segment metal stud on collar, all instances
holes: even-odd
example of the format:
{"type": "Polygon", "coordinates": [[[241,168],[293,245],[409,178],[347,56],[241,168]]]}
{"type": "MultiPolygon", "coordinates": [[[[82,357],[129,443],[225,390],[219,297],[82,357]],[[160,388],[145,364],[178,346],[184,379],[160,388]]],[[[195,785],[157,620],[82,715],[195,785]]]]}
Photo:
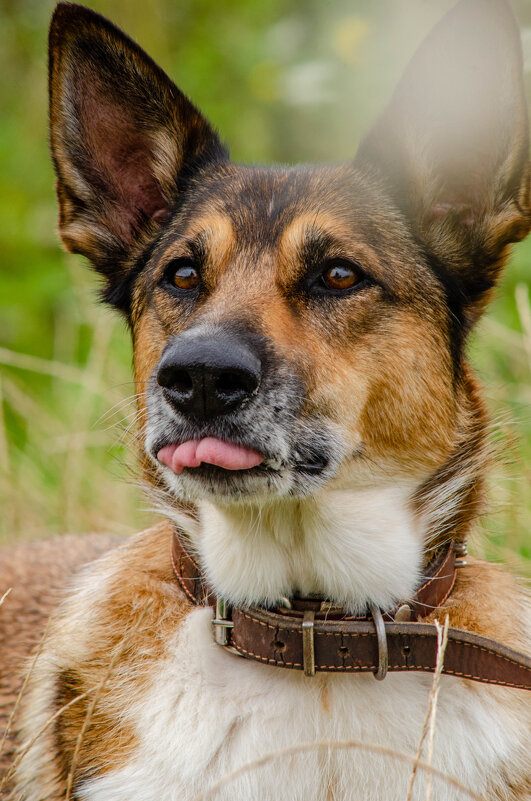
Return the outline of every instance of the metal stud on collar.
{"type": "Polygon", "coordinates": [[[376,680],[382,680],[386,677],[388,670],[388,652],[387,639],[384,620],[380,608],[371,603],[371,614],[375,627],[378,645],[378,668],[374,673],[376,680]]]}

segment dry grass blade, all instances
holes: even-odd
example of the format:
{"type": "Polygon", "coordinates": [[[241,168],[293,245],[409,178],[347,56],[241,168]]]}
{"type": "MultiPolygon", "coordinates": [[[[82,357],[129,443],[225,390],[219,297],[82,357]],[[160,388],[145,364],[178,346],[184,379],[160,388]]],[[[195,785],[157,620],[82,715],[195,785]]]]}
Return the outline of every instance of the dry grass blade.
{"type": "MultiPolygon", "coordinates": [[[[79,495],[83,478],[86,473],[86,442],[83,432],[88,430],[94,406],[94,396],[85,392],[78,401],[77,418],[79,429],[76,443],[72,437],[67,451],[64,474],[63,496],[66,500],[64,525],[66,530],[72,530],[77,521],[77,510],[79,506],[79,495]]],[[[109,319],[101,310],[93,334],[93,338],[85,373],[91,382],[97,385],[101,385],[104,377],[103,372],[106,358],[114,326],[114,321],[109,319]]]]}
{"type": "MultiPolygon", "coordinates": [[[[435,624],[437,631],[437,657],[436,668],[430,694],[430,718],[428,744],[428,756],[427,761],[431,768],[432,763],[437,705],[438,698],[445,653],[448,641],[449,617],[447,614],[442,628],[437,620],[435,624]]],[[[426,780],[426,801],[430,801],[431,797],[431,786],[432,774],[428,772],[426,780]]]]}
{"type": "Polygon", "coordinates": [[[515,289],[515,299],[519,317],[522,327],[522,335],[524,347],[528,358],[530,370],[531,368],[531,304],[529,296],[529,287],[525,284],[518,284],[515,289]]]}
{"type": "Polygon", "coordinates": [[[492,317],[486,317],[481,322],[482,330],[495,341],[502,344],[511,353],[511,359],[524,363],[526,360],[525,343],[523,342],[521,334],[509,328],[492,317]]]}
{"type": "Polygon", "coordinates": [[[9,473],[9,460],[8,437],[6,423],[4,415],[4,397],[2,380],[0,378],[0,465],[4,472],[9,473]]]}
{"type": "Polygon", "coordinates": [[[69,382],[82,385],[99,395],[105,394],[100,383],[94,382],[91,376],[86,374],[85,372],[69,365],[54,361],[10,350],[6,348],[0,347],[0,363],[12,367],[51,376],[69,382]]]}
{"type": "MultiPolygon", "coordinates": [[[[35,654],[30,665],[30,667],[26,674],[20,690],[18,694],[14,705],[7,722],[5,730],[0,743],[0,757],[3,752],[7,738],[11,730],[12,724],[24,693],[37,661],[42,651],[43,646],[48,633],[50,622],[50,618],[49,618],[35,654]]],[[[0,601],[0,605],[6,596],[10,591],[9,589],[0,601]]]]}
{"type": "Polygon", "coordinates": [[[67,779],[67,784],[65,797],[65,801],[70,801],[75,773],[84,736],[101,695],[117,663],[125,651],[132,637],[139,629],[145,617],[152,605],[152,600],[149,600],[139,617],[135,625],[130,629],[126,631],[119,646],[110,662],[106,672],[102,680],[97,686],[95,694],[88,706],[82,726],[78,735],[67,779]]]}
{"type": "MultiPolygon", "coordinates": [[[[0,376],[0,490],[1,494],[6,488],[8,496],[12,480],[12,469],[10,461],[9,436],[5,415],[5,406],[3,382],[0,376]]],[[[3,503],[3,513],[5,530],[13,532],[16,528],[16,509],[13,503],[3,503]]]]}
{"type": "MultiPolygon", "coordinates": [[[[426,738],[429,731],[432,737],[431,745],[433,745],[433,737],[436,705],[438,697],[440,678],[442,671],[448,635],[449,618],[447,614],[441,636],[440,624],[436,621],[437,633],[437,661],[429,697],[427,710],[419,743],[417,750],[408,788],[407,801],[411,801],[415,782],[418,770],[421,763],[421,757],[426,738]]],[[[431,765],[431,751],[428,760],[428,764],[431,765]]]]}
{"type": "Polygon", "coordinates": [[[5,600],[8,596],[12,590],[12,589],[10,586],[4,593],[0,599],[0,607],[4,602],[5,600]]]}
{"type": "MultiPolygon", "coordinates": [[[[365,743],[357,740],[348,740],[344,741],[322,741],[310,743],[304,743],[269,753],[260,758],[246,764],[223,777],[209,788],[193,797],[192,801],[206,801],[214,797],[216,793],[241,776],[283,757],[315,751],[344,750],[355,749],[381,755],[412,764],[416,763],[416,757],[381,745],[365,743]]],[[[419,761],[418,767],[456,789],[474,801],[485,801],[483,797],[463,785],[456,779],[431,766],[427,762],[419,761]]]]}

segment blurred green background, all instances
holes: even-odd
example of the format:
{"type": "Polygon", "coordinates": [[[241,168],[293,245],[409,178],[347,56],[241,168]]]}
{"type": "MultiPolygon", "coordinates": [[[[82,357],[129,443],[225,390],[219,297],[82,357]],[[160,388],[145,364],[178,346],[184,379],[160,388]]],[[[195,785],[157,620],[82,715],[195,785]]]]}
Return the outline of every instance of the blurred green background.
{"type": "MultiPolygon", "coordinates": [[[[134,459],[127,447],[134,415],[130,346],[124,324],[111,311],[96,304],[96,281],[81,258],[62,253],[58,244],[53,178],[47,147],[46,48],[47,25],[54,3],[47,0],[0,0],[0,186],[0,471],[1,537],[6,541],[93,530],[129,532],[154,517],[135,482],[134,459]]],[[[298,0],[151,0],[110,0],[89,5],[114,20],[147,50],[218,127],[236,160],[258,162],[336,161],[353,156],[359,138],[383,106],[411,53],[452,0],[298,0]]],[[[531,310],[528,291],[531,259],[531,240],[517,247],[497,299],[471,343],[471,356],[484,382],[494,421],[493,436],[503,446],[501,462],[493,473],[490,512],[475,543],[476,552],[504,560],[529,574],[531,560],[531,310]]],[[[514,3],[522,28],[526,60],[531,63],[531,2],[514,3]]],[[[531,74],[526,75],[531,97],[531,74]]]]}

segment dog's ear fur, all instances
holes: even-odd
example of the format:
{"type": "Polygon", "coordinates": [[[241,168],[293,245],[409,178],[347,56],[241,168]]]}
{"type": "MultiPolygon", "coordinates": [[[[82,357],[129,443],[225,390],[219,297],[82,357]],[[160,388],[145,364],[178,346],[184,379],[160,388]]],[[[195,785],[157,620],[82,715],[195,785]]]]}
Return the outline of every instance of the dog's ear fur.
{"type": "Polygon", "coordinates": [[[377,173],[408,220],[414,234],[436,266],[456,286],[466,309],[465,322],[472,324],[479,315],[501,270],[508,244],[526,236],[531,223],[529,188],[528,121],[524,90],[521,45],[517,23],[505,0],[461,0],[437,25],[413,57],[382,116],[361,145],[354,164],[377,173]]]}
{"type": "Polygon", "coordinates": [[[111,283],[117,280],[120,267],[135,245],[157,230],[170,211],[185,177],[208,162],[228,158],[213,130],[197,110],[144,51],[107,20],[86,7],[61,2],[56,8],[51,23],[49,40],[51,149],[57,177],[60,234],[67,249],[87,256],[111,283]]]}

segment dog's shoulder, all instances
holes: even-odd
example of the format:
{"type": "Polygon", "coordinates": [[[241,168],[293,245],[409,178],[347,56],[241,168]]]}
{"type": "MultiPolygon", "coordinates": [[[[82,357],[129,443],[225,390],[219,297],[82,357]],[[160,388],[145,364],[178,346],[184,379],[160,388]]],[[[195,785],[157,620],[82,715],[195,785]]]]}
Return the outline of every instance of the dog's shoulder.
{"type": "Polygon", "coordinates": [[[190,609],[173,576],[170,555],[171,524],[162,523],[134,536],[89,564],[73,579],[51,620],[40,655],[31,670],[21,706],[20,723],[21,743],[39,730],[40,736],[18,766],[17,787],[23,787],[27,799],[40,798],[43,785],[48,788],[50,798],[63,797],[68,779],[66,765],[71,764],[79,736],[83,738],[78,763],[84,772],[90,773],[93,761],[105,755],[105,762],[109,768],[123,760],[134,746],[135,735],[127,723],[125,709],[150,681],[152,663],[162,657],[169,633],[175,631],[190,609]]]}
{"type": "Polygon", "coordinates": [[[531,599],[520,581],[503,565],[468,557],[466,566],[458,569],[456,583],[450,596],[444,605],[425,621],[430,622],[436,618],[442,622],[448,613],[450,626],[495,639],[519,651],[528,652],[531,648],[531,599]]]}
{"type": "Polygon", "coordinates": [[[167,633],[190,608],[175,579],[170,557],[171,523],[164,522],[133,536],[120,546],[109,551],[84,567],[73,579],[63,594],[63,599],[53,616],[39,662],[46,662],[53,652],[55,670],[59,672],[63,665],[66,669],[77,670],[85,683],[92,680],[95,687],[113,662],[123,664],[131,658],[139,660],[139,653],[146,657],[157,652],[167,633]]]}

